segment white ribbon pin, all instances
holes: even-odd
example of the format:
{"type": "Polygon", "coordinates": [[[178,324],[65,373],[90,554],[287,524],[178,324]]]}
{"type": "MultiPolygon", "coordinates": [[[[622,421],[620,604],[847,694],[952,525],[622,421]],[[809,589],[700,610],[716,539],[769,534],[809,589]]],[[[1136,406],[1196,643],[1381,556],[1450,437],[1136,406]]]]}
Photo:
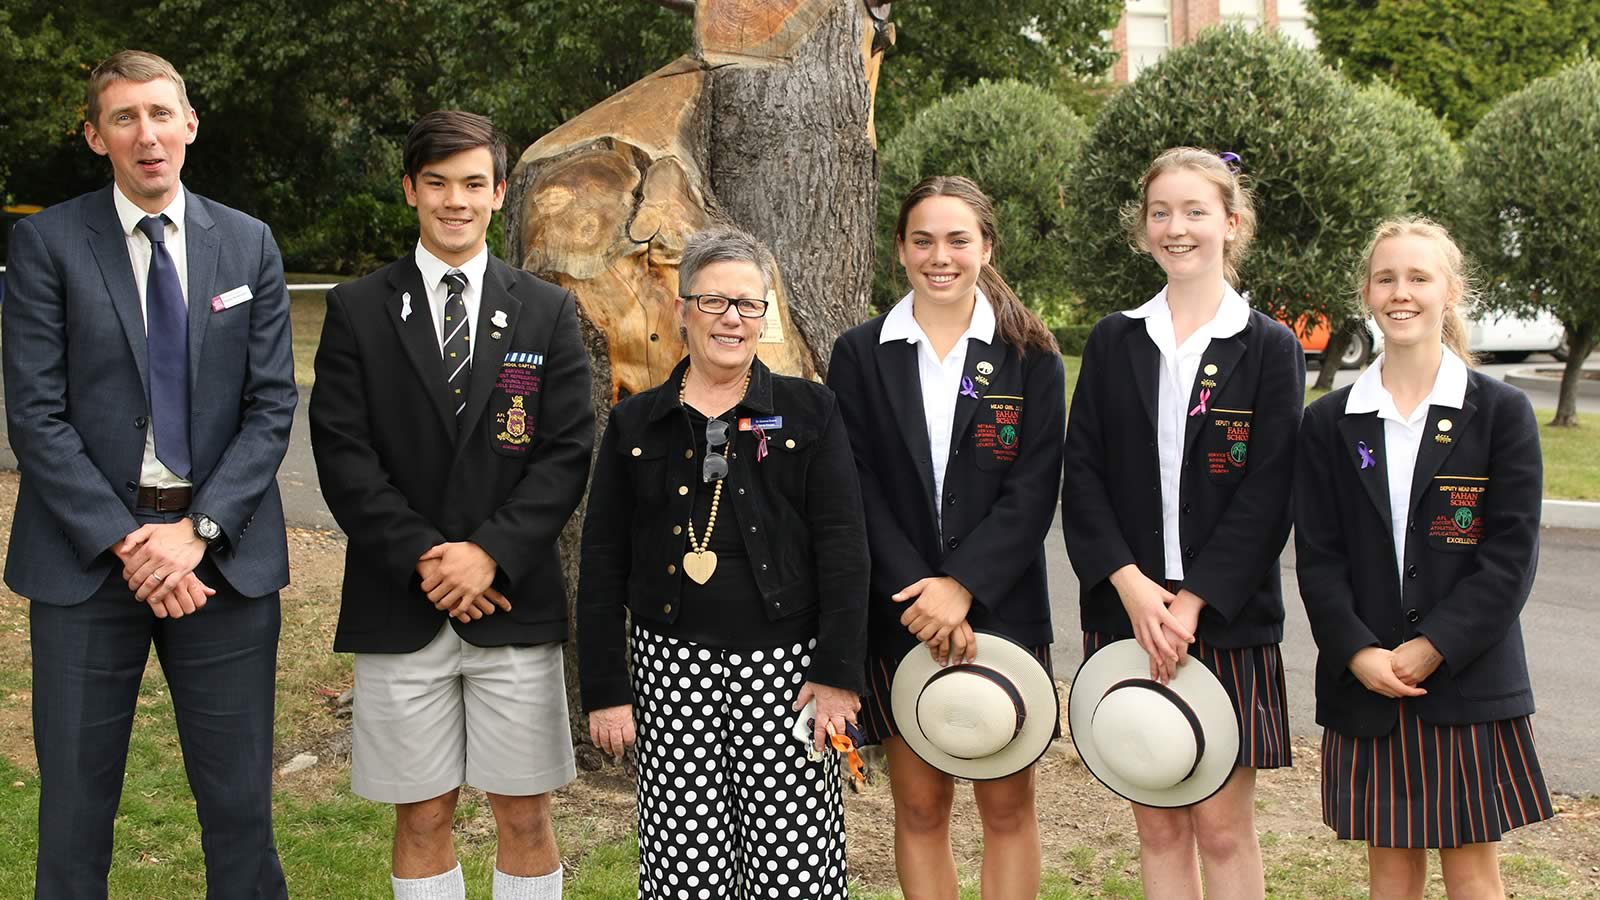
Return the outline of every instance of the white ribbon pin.
{"type": "Polygon", "coordinates": [[[491,318],[491,323],[495,326],[501,328],[507,327],[508,322],[506,313],[502,310],[496,310],[491,318]]]}
{"type": "Polygon", "coordinates": [[[407,321],[412,313],[411,300],[411,295],[406,291],[402,296],[401,317],[402,321],[407,321]]]}

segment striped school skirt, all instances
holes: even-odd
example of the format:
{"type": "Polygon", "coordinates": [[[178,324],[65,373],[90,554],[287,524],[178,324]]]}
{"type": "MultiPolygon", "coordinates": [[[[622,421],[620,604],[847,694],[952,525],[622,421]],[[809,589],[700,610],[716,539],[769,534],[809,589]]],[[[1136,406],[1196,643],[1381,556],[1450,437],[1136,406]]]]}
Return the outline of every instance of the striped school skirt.
{"type": "MultiPolygon", "coordinates": [[[[1287,767],[1293,765],[1288,722],[1286,685],[1280,649],[1277,644],[1232,648],[1218,648],[1198,639],[1188,649],[1188,653],[1216,675],[1232,702],[1240,730],[1240,743],[1237,766],[1262,769],[1287,767]]],[[[1125,638],[1102,632],[1084,631],[1084,658],[1106,645],[1125,638]]]]}
{"type": "MultiPolygon", "coordinates": [[[[868,745],[881,743],[890,738],[900,736],[891,709],[891,691],[895,670],[901,660],[868,655],[867,664],[868,693],[862,697],[862,707],[858,722],[868,745]]],[[[1054,677],[1049,645],[1042,644],[1027,648],[1042,663],[1054,683],[1054,677]]],[[[1062,737],[1059,718],[1051,740],[1062,737]]]]}
{"type": "Polygon", "coordinates": [[[1465,725],[1434,725],[1421,721],[1405,699],[1399,702],[1399,723],[1389,735],[1375,738],[1353,738],[1325,728],[1322,746],[1322,818],[1340,839],[1365,841],[1374,848],[1451,849],[1465,844],[1498,841],[1506,830],[1553,817],[1554,812],[1537,758],[1529,717],[1465,725]]]}

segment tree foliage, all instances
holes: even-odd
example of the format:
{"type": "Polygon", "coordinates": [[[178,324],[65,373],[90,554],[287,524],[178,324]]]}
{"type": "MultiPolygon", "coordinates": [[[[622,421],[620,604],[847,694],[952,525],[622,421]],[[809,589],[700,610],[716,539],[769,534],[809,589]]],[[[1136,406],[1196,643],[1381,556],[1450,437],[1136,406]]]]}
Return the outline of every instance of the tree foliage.
{"type": "Polygon", "coordinates": [[[1585,50],[1600,50],[1600,5],[1590,0],[1436,0],[1425,4],[1410,0],[1307,0],[1321,52],[1357,81],[1384,80],[1439,114],[1454,135],[1464,134],[1503,96],[1581,56],[1585,50]]]}
{"type": "Polygon", "coordinates": [[[1600,61],[1587,61],[1535,82],[1502,100],[1486,115],[1465,141],[1460,206],[1453,219],[1457,232],[1479,264],[1488,304],[1510,311],[1550,310],[1566,325],[1572,358],[1563,385],[1557,423],[1575,423],[1575,370],[1600,335],[1600,210],[1595,205],[1600,185],[1600,61]]]}
{"type": "Polygon", "coordinates": [[[1241,269],[1242,285],[1256,307],[1294,319],[1307,313],[1339,319],[1347,307],[1350,275],[1376,223],[1405,209],[1410,168],[1400,164],[1397,138],[1379,125],[1379,103],[1367,100],[1310,52],[1280,36],[1220,27],[1170,54],[1110,100],[1098,118],[1067,184],[1074,285],[1092,311],[1107,312],[1136,305],[1158,291],[1165,277],[1150,257],[1131,250],[1119,225],[1120,208],[1137,199],[1138,181],[1154,157],[1171,146],[1189,145],[1240,154],[1247,183],[1253,190],[1259,222],[1256,240],[1241,269]]]}
{"type": "Polygon", "coordinates": [[[892,5],[892,19],[896,28],[896,44],[883,65],[878,92],[876,119],[880,137],[890,138],[922,108],[979,80],[1016,80],[1076,95],[1078,79],[1093,79],[1108,71],[1117,58],[1106,37],[1115,25],[1124,5],[1118,0],[1008,0],[1002,3],[976,4],[962,0],[923,0],[892,5]]]}
{"type": "Polygon", "coordinates": [[[901,201],[915,184],[929,175],[963,175],[976,181],[994,203],[999,237],[995,264],[1026,304],[1056,319],[1067,291],[1064,191],[1067,172],[1087,136],[1087,124],[1045,89],[1015,81],[981,82],[921,110],[882,150],[874,300],[885,308],[905,291],[903,275],[896,261],[894,227],[901,201]]]}
{"type": "Polygon", "coordinates": [[[1360,102],[1369,107],[1365,114],[1372,117],[1378,138],[1393,144],[1394,164],[1402,168],[1406,185],[1401,211],[1424,215],[1439,221],[1448,218],[1452,192],[1461,170],[1461,152],[1438,117],[1415,101],[1386,84],[1376,81],[1360,88],[1357,93],[1360,102]]]}

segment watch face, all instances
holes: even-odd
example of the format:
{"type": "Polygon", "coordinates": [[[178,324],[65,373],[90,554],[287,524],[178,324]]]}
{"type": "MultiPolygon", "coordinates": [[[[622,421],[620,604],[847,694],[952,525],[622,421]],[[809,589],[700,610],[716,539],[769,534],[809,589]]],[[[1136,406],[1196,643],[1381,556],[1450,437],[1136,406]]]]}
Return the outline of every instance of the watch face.
{"type": "Polygon", "coordinates": [[[203,540],[208,541],[216,539],[220,533],[220,526],[212,520],[202,516],[195,519],[195,528],[196,532],[203,540]]]}

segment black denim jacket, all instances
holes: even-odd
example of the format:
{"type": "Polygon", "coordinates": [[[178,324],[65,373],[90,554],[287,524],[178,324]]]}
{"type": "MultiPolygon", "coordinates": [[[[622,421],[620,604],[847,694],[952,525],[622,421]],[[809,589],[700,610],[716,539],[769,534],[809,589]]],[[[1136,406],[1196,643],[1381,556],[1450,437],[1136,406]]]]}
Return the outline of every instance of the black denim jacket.
{"type": "MultiPolygon", "coordinates": [[[[818,618],[817,645],[806,677],[819,684],[861,691],[863,684],[869,562],[859,486],[850,443],[832,391],[820,383],[774,374],[757,359],[745,398],[737,407],[738,417],[782,416],[782,427],[767,431],[768,454],[758,462],[755,431],[734,429],[732,466],[721,497],[734,505],[750,565],[770,621],[807,615],[818,618]]],[[[663,384],[621,402],[612,411],[596,460],[583,532],[577,617],[581,698],[586,712],[633,702],[626,661],[625,608],[643,624],[675,621],[683,577],[681,563],[688,546],[687,526],[698,490],[711,490],[701,479],[692,430],[677,393],[688,365],[685,358],[663,384]]]]}

